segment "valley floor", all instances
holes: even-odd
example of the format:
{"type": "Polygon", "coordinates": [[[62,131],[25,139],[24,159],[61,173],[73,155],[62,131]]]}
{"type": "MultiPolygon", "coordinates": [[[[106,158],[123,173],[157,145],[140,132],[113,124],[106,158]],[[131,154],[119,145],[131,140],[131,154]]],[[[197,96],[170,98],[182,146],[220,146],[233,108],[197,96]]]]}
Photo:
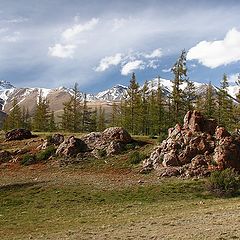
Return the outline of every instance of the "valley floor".
{"type": "Polygon", "coordinates": [[[108,171],[91,171],[81,168],[71,167],[61,168],[57,166],[39,164],[26,167],[17,166],[0,170],[0,235],[2,240],[9,239],[240,239],[240,198],[221,199],[213,198],[204,191],[204,180],[180,180],[176,179],[160,180],[154,175],[141,175],[133,171],[124,170],[120,172],[108,171]]]}

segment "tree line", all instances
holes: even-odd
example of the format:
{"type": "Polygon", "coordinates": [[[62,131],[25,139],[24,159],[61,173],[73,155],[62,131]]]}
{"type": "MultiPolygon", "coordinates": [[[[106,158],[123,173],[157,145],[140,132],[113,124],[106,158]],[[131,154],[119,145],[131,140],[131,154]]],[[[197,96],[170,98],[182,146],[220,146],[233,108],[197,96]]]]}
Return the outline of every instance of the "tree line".
{"type": "MultiPolygon", "coordinates": [[[[166,134],[169,127],[173,126],[177,123],[181,123],[186,112],[195,109],[202,112],[207,117],[216,119],[219,125],[226,127],[230,131],[238,127],[240,118],[240,91],[237,95],[235,100],[228,94],[227,89],[229,85],[226,73],[220,82],[220,87],[216,89],[210,82],[198,93],[196,88],[193,82],[189,80],[186,62],[186,51],[183,50],[171,70],[173,74],[172,85],[172,91],[168,93],[164,92],[161,82],[161,77],[157,78],[157,87],[153,88],[153,84],[149,87],[147,80],[141,88],[138,84],[135,73],[132,74],[126,95],[120,102],[113,102],[112,107],[111,115],[107,117],[104,108],[100,107],[92,109],[88,105],[86,94],[81,96],[76,83],[73,89],[69,100],[63,103],[63,113],[60,117],[60,123],[56,123],[54,112],[49,112],[49,104],[48,100],[43,98],[41,92],[32,118],[26,108],[21,109],[14,98],[12,108],[4,123],[4,129],[10,129],[22,127],[38,131],[52,131],[61,130],[69,132],[82,132],[101,131],[110,126],[122,126],[132,134],[141,135],[160,136],[166,134]]],[[[240,87],[240,79],[236,82],[240,87]]]]}
{"type": "Polygon", "coordinates": [[[29,113],[29,110],[24,107],[22,108],[19,106],[16,97],[13,101],[12,107],[4,122],[3,130],[10,130],[16,128],[24,128],[35,131],[48,132],[52,132],[60,130],[67,132],[80,132],[103,131],[105,128],[105,110],[101,106],[97,108],[93,109],[89,108],[87,104],[86,93],[82,97],[78,89],[78,85],[76,83],[72,91],[71,96],[69,100],[63,103],[63,111],[62,115],[58,117],[58,121],[56,121],[56,117],[53,111],[50,111],[49,106],[49,101],[45,98],[43,98],[41,90],[32,117],[29,113]]]}

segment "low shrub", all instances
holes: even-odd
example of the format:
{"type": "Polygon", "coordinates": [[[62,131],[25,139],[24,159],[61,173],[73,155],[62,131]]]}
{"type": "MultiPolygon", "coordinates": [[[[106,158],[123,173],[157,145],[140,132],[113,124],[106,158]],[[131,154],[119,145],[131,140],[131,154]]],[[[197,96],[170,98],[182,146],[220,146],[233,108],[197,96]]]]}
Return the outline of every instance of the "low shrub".
{"type": "Polygon", "coordinates": [[[136,151],[132,152],[129,156],[129,160],[131,164],[138,164],[147,157],[146,156],[146,155],[142,153],[139,152],[139,151],[136,151]]]}
{"type": "Polygon", "coordinates": [[[136,144],[134,141],[133,143],[129,143],[125,145],[125,149],[126,151],[135,149],[136,148],[136,144]]]}
{"type": "Polygon", "coordinates": [[[226,170],[212,172],[207,182],[207,185],[206,185],[209,192],[216,196],[221,197],[230,197],[238,194],[240,189],[240,179],[238,174],[232,169],[228,168],[229,169],[224,169],[226,170]]]}
{"type": "Polygon", "coordinates": [[[20,164],[25,165],[25,166],[33,164],[37,162],[36,157],[34,154],[25,154],[20,162],[20,164]]]}
{"type": "Polygon", "coordinates": [[[47,160],[47,159],[53,155],[54,155],[55,151],[55,147],[54,146],[50,146],[48,147],[44,150],[36,154],[36,159],[39,161],[47,160]]]}

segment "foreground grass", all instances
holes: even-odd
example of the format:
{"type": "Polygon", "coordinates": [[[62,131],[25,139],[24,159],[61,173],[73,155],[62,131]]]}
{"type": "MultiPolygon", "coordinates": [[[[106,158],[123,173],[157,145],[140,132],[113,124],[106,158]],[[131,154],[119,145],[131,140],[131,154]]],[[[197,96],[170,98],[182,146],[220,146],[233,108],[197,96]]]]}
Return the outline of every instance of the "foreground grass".
{"type": "MultiPolygon", "coordinates": [[[[96,178],[92,179],[88,177],[80,179],[74,182],[70,181],[63,182],[53,181],[44,182],[32,181],[1,186],[0,191],[0,233],[1,239],[26,239],[30,238],[35,239],[131,239],[131,237],[139,237],[139,239],[151,239],[146,236],[151,232],[152,236],[159,237],[163,234],[165,234],[166,239],[177,239],[176,236],[181,236],[182,233],[175,236],[171,237],[173,229],[189,222],[190,230],[195,221],[200,221],[199,214],[203,214],[210,217],[215,213],[219,214],[219,209],[229,207],[229,203],[235,204],[235,207],[240,207],[236,203],[240,199],[216,199],[208,195],[204,190],[204,181],[182,180],[168,180],[145,184],[141,185],[135,182],[125,185],[123,183],[115,184],[113,182],[109,184],[96,178]]],[[[193,226],[190,233],[195,234],[193,226]]],[[[231,236],[236,236],[236,233],[231,233],[231,236]]],[[[201,234],[195,237],[201,239],[201,234]]],[[[209,221],[205,227],[209,227],[209,221]]],[[[229,222],[229,215],[227,215],[229,222]]]]}

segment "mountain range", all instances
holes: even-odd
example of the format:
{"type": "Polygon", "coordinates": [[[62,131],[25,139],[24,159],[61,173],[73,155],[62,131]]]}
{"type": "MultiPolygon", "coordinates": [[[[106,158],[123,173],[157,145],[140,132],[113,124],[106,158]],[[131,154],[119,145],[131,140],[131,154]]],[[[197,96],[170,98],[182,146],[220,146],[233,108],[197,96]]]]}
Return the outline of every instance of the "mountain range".
{"type": "MultiPolygon", "coordinates": [[[[37,102],[38,97],[41,91],[43,97],[49,99],[49,106],[51,110],[55,112],[55,114],[62,111],[63,107],[63,103],[70,99],[70,97],[73,93],[72,89],[64,87],[54,88],[56,89],[40,88],[34,88],[24,87],[18,88],[14,86],[10,83],[5,81],[0,81],[0,107],[3,111],[8,113],[11,110],[12,106],[13,99],[16,98],[20,106],[24,106],[28,108],[30,113],[32,113],[37,102]]],[[[127,87],[119,84],[109,89],[100,92],[96,94],[85,94],[89,105],[91,107],[102,105],[110,107],[113,101],[119,101],[125,97],[127,92],[127,87]]],[[[165,95],[169,95],[172,91],[172,81],[165,79],[161,79],[160,82],[162,86],[163,92],[165,95]]],[[[201,95],[207,87],[207,84],[203,83],[194,82],[196,89],[197,94],[201,95]]],[[[157,90],[158,84],[158,79],[156,78],[147,82],[149,91],[153,90],[157,90]]],[[[238,93],[239,87],[235,85],[236,86],[228,86],[228,94],[235,98],[237,93],[238,93]]],[[[183,89],[186,87],[185,83],[180,87],[183,89]]],[[[218,88],[214,87],[217,92],[218,88]]],[[[83,97],[83,93],[79,94],[83,97]]],[[[141,89],[144,86],[140,86],[141,89]]]]}

